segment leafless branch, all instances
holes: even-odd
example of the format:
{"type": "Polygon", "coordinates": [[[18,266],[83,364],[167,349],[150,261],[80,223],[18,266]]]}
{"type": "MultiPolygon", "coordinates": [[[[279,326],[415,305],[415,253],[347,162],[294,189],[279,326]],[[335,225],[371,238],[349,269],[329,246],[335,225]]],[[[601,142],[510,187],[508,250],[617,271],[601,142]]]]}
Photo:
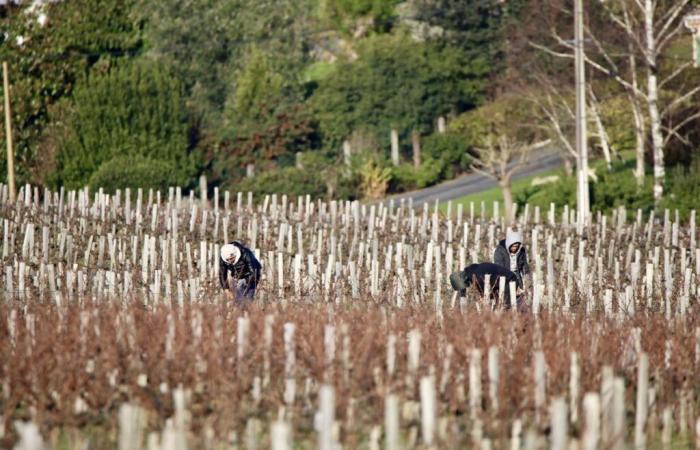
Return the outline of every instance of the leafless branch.
{"type": "Polygon", "coordinates": [[[699,111],[685,118],[678,124],[672,127],[663,127],[668,133],[664,140],[664,146],[668,143],[673,136],[678,138],[687,145],[691,144],[677,133],[681,129],[686,125],[696,120],[700,119],[700,111],[699,111]]]}
{"type": "Polygon", "coordinates": [[[572,54],[559,52],[552,50],[545,46],[529,41],[528,44],[534,48],[545,52],[553,56],[564,58],[574,59],[574,55],[572,54]]]}
{"type": "Polygon", "coordinates": [[[687,92],[681,96],[675,99],[664,108],[661,112],[662,117],[670,113],[679,105],[683,103],[687,100],[692,97],[700,91],[700,86],[696,86],[696,87],[687,92]]]}
{"type": "MultiPolygon", "coordinates": [[[[673,25],[688,4],[690,0],[680,0],[677,4],[673,5],[661,19],[660,21],[664,23],[657,34],[658,41],[666,40],[670,36],[676,33],[678,31],[671,31],[668,36],[663,36],[673,25]]],[[[682,19],[681,22],[681,27],[682,25],[682,19]]]]}
{"type": "Polygon", "coordinates": [[[672,30],[664,37],[659,39],[656,50],[656,55],[660,54],[663,50],[678,34],[680,32],[684,29],[684,25],[682,21],[680,21],[673,30],[672,30]]]}
{"type": "Polygon", "coordinates": [[[683,64],[682,64],[677,68],[668,76],[659,82],[659,89],[664,88],[662,87],[671,81],[676,77],[692,66],[692,62],[688,62],[683,64]]]}

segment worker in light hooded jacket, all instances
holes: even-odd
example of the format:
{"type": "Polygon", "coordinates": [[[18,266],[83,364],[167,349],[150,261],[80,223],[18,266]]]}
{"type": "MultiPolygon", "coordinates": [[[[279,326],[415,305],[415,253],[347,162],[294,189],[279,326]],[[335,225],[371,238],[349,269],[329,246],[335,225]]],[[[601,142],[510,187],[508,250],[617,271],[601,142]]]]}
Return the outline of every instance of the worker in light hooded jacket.
{"type": "Polygon", "coordinates": [[[512,272],[517,276],[521,286],[524,284],[524,277],[530,273],[526,250],[522,242],[522,236],[520,232],[508,230],[506,235],[506,239],[500,241],[494,252],[494,263],[512,272]]]}
{"type": "Polygon", "coordinates": [[[238,241],[234,241],[222,246],[220,250],[220,255],[219,278],[221,287],[234,295],[236,300],[249,300],[253,298],[260,279],[262,266],[251,250],[238,241]]]}

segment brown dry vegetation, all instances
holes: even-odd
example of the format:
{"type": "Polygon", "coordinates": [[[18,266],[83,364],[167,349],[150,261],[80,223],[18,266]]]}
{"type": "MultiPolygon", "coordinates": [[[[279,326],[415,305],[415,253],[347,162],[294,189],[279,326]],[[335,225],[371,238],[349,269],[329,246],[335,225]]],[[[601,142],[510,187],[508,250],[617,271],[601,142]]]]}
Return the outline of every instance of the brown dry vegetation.
{"type": "MultiPolygon", "coordinates": [[[[11,207],[4,199],[0,215],[7,244],[3,265],[4,300],[0,304],[0,426],[3,448],[16,442],[13,420],[34,421],[55,448],[67,433],[88,439],[92,448],[116,448],[118,408],[127,401],[148,410],[147,430],[159,432],[174,413],[173,390],[181,385],[189,394],[191,448],[251,447],[253,440],[263,447],[269,446],[269,424],[280,417],[291,424],[295,444],[301,448],[315,447],[314,415],[318,409],[317,393],[321,383],[334,386],[338,437],[344,448],[372,448],[371,429],[384,426],[384,403],[388,393],[400,396],[403,446],[422,448],[419,385],[421,377],[433,374],[437,388],[438,444],[442,449],[471,446],[478,421],[495,448],[508,448],[513,421],[521,419],[524,429],[543,437],[549,433],[549,402],[556,397],[570,398],[571,354],[577,352],[581,370],[577,418],[571,417],[570,436],[580,438],[583,426],[581,400],[585,392],[600,392],[604,365],[624,380],[627,440],[631,442],[635,410],[638,350],[649,354],[652,401],[646,430],[650,444],[660,439],[662,410],[672,407],[677,443],[692,439],[700,403],[696,375],[700,366],[697,253],[694,249],[694,228],[679,225],[676,235],[671,219],[654,224],[610,219],[611,227],[600,218],[588,230],[588,243],[581,252],[588,270],[581,269],[576,231],[560,222],[553,226],[521,216],[519,223],[529,241],[536,228],[539,255],[529,255],[543,293],[539,314],[492,310],[480,299],[453,302],[446,282],[448,250],[454,249],[453,269],[458,268],[463,227],[448,224],[456,218],[411,215],[406,208],[358,213],[362,223],[356,223],[349,205],[317,204],[315,210],[257,206],[252,210],[209,211],[208,222],[196,211],[193,233],[188,231],[192,205],[176,210],[161,202],[155,228],[151,229],[151,207],[146,208],[140,224],[127,224],[122,208],[110,206],[101,217],[101,199],[85,208],[36,203],[11,207]],[[263,285],[254,304],[244,309],[225,299],[215,285],[216,251],[226,218],[231,238],[240,219],[241,238],[254,245],[252,226],[258,227],[256,247],[266,267],[263,285]],[[292,404],[285,404],[284,323],[294,323],[296,395],[292,404]],[[469,362],[472,349],[481,349],[482,406],[473,412],[469,406],[469,362]],[[385,271],[388,245],[405,244],[400,266],[408,275],[408,295],[398,304],[400,277],[395,265],[385,271]],[[542,350],[546,363],[546,401],[538,412],[535,401],[534,354],[542,350]],[[489,396],[488,348],[498,348],[500,369],[497,412],[489,396]],[[441,259],[439,269],[425,274],[425,254],[436,222],[441,259]],[[166,265],[160,239],[169,247],[175,238],[169,220],[175,210],[180,218],[176,266],[166,265]],[[415,329],[421,333],[420,364],[415,372],[408,370],[408,334],[415,329]],[[148,234],[158,238],[146,277],[142,280],[143,242],[148,234]],[[323,277],[331,251],[340,265],[326,294],[323,277]],[[335,327],[335,356],[329,365],[324,336],[327,325],[335,327]],[[302,285],[295,294],[293,257],[303,251],[302,285]],[[238,328],[245,317],[250,323],[247,346],[239,357],[238,328]],[[391,374],[387,362],[389,335],[396,336],[396,369],[391,374]],[[646,296],[644,270],[648,261],[655,269],[653,295],[646,296]],[[377,245],[378,290],[371,290],[372,245],[377,245]],[[358,263],[359,292],[352,298],[349,262],[358,263]],[[200,239],[209,243],[205,274],[198,268],[200,239]],[[291,224],[294,238],[279,245],[280,223],[291,224]],[[153,295],[154,266],[170,276],[153,295]],[[631,286],[634,312],[623,310],[621,299],[627,286],[631,286]],[[49,255],[42,255],[41,226],[50,228],[49,255]],[[117,274],[115,293],[100,282],[108,271],[117,274]],[[27,266],[24,291],[18,291],[20,264],[27,266]],[[265,323],[272,320],[272,342],[268,348],[264,337],[265,323]],[[277,260],[283,257],[284,285],[278,287],[277,260]],[[630,271],[639,249],[639,275],[634,281],[630,271]],[[603,298],[613,288],[611,311],[605,312],[603,298]],[[50,292],[49,264],[55,272],[56,291],[50,292]],[[36,225],[34,240],[25,237],[30,222],[36,225]],[[123,279],[131,277],[131,288],[123,295],[123,279]],[[297,225],[303,226],[302,247],[298,247],[297,225]],[[318,274],[305,262],[313,254],[318,274]],[[567,271],[565,261],[573,257],[574,272],[567,271]],[[99,239],[105,239],[103,256],[99,258],[99,239]],[[665,273],[674,277],[666,292],[665,273]],[[138,238],[134,257],[131,236],[138,238]],[[370,237],[369,217],[376,217],[370,237]],[[8,267],[13,289],[8,292],[8,267]],[[616,279],[615,262],[621,267],[616,279]]],[[[470,228],[466,254],[488,255],[493,244],[488,237],[503,234],[502,221],[464,216],[470,228]]]]}

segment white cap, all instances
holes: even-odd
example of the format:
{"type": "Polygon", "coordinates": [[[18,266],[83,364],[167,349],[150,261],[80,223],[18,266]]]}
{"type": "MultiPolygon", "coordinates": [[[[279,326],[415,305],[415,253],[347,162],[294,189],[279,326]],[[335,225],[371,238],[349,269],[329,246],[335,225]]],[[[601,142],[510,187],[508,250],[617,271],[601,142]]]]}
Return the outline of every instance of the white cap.
{"type": "Polygon", "coordinates": [[[232,264],[236,264],[240,258],[241,254],[240,249],[236,246],[232,244],[226,244],[221,247],[220,251],[221,259],[225,262],[232,264]]]}

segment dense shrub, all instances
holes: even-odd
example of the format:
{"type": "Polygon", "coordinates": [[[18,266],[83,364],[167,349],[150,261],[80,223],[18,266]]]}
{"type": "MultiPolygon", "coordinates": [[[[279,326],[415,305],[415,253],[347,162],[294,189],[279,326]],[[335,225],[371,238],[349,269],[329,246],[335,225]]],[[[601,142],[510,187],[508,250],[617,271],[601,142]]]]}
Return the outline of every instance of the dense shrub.
{"type": "MultiPolygon", "coordinates": [[[[635,216],[638,208],[646,214],[655,209],[652,186],[654,180],[648,174],[643,185],[639,187],[628,163],[614,166],[612,171],[598,170],[597,175],[598,180],[590,183],[591,212],[609,213],[620,206],[624,206],[630,218],[635,216]]],[[[700,210],[700,159],[696,159],[690,167],[678,166],[669,170],[666,177],[665,196],[656,208],[658,212],[667,208],[671,210],[679,209],[680,220],[687,220],[692,209],[700,210]]],[[[572,176],[551,184],[527,188],[516,195],[516,202],[522,207],[525,203],[547,209],[552,202],[559,206],[567,204],[574,207],[576,203],[576,177],[572,176]]]]}
{"type": "Polygon", "coordinates": [[[391,171],[390,190],[393,192],[400,192],[424,188],[437,183],[443,179],[446,166],[442,159],[426,158],[418,168],[407,164],[393,167],[391,171]]]}
{"type": "Polygon", "coordinates": [[[448,179],[452,178],[456,175],[469,169],[472,159],[468,153],[469,144],[462,135],[452,132],[435,133],[425,138],[422,145],[423,152],[426,157],[441,160],[444,164],[444,170],[441,179],[448,179]]]}
{"type": "Polygon", "coordinates": [[[609,172],[602,170],[598,170],[598,181],[590,183],[590,194],[591,210],[595,212],[600,211],[606,214],[623,205],[631,218],[635,215],[637,209],[641,209],[646,213],[652,210],[654,205],[651,177],[646,177],[644,185],[638,186],[631,168],[626,165],[622,165],[609,172]]]}
{"type": "Polygon", "coordinates": [[[257,199],[265,195],[285,193],[292,198],[301,195],[310,195],[315,198],[321,198],[325,196],[327,190],[327,186],[323,179],[318,174],[313,171],[294,167],[287,167],[276,170],[265,172],[250,178],[246,178],[233,185],[227,186],[230,189],[243,192],[252,192],[257,199]]]}
{"type": "Polygon", "coordinates": [[[687,220],[692,210],[700,211],[700,158],[696,158],[689,167],[679,166],[672,169],[667,173],[666,182],[666,195],[660,204],[660,208],[678,209],[681,220],[687,220]]]}
{"type": "Polygon", "coordinates": [[[515,195],[515,202],[522,208],[527,202],[532,207],[539,206],[541,210],[547,210],[552,202],[559,207],[567,204],[573,206],[576,202],[576,178],[563,176],[557,182],[539,186],[530,186],[515,195]]]}
{"type": "Polygon", "coordinates": [[[610,145],[613,150],[620,152],[636,149],[635,127],[633,114],[630,106],[629,99],[624,96],[617,96],[600,103],[600,114],[605,126],[610,145]]]}
{"type": "Polygon", "coordinates": [[[117,157],[139,157],[171,163],[168,179],[173,183],[186,184],[197,172],[197,161],[190,151],[190,127],[181,83],[166,68],[150,63],[139,63],[119,66],[104,74],[91,77],[76,88],[72,101],[67,107],[65,132],[59,143],[57,158],[57,170],[53,181],[57,185],[62,184],[69,188],[83,187],[103,164],[117,157]]]}
{"type": "Polygon", "coordinates": [[[123,189],[129,187],[140,187],[144,189],[150,189],[166,191],[169,186],[185,184],[186,180],[178,180],[172,176],[177,172],[172,163],[161,160],[150,159],[140,156],[119,156],[104,163],[91,175],[88,184],[93,191],[103,187],[106,192],[113,193],[118,189],[123,189]]]}

